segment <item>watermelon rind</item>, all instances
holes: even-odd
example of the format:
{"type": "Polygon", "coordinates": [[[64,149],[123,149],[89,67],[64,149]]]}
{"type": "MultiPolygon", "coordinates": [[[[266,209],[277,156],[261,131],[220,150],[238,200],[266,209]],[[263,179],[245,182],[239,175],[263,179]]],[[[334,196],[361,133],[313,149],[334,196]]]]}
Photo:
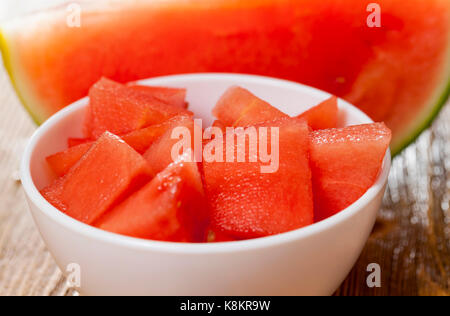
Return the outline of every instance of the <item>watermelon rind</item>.
{"type": "Polygon", "coordinates": [[[0,27],[0,52],[2,56],[4,65],[6,70],[9,75],[11,83],[19,99],[26,110],[29,114],[32,119],[38,126],[44,123],[45,119],[41,118],[37,115],[34,112],[29,106],[26,101],[19,89],[14,75],[11,57],[12,55],[9,50],[6,38],[3,34],[4,33],[0,27]]]}
{"type": "Polygon", "coordinates": [[[435,104],[437,104],[433,107],[433,111],[430,114],[416,130],[415,128],[415,132],[410,134],[410,136],[404,139],[400,145],[396,146],[391,149],[392,157],[396,157],[398,155],[406,148],[416,141],[419,136],[427,129],[431,127],[431,126],[435,120],[439,115],[441,111],[446,104],[450,97],[450,73],[448,82],[447,80],[447,85],[444,92],[435,104]]]}
{"type": "Polygon", "coordinates": [[[441,73],[442,78],[439,80],[434,92],[429,98],[428,105],[424,103],[422,108],[426,110],[426,114],[422,116],[418,115],[417,124],[413,125],[409,130],[404,131],[402,135],[397,137],[401,140],[391,144],[391,149],[392,157],[395,157],[401,153],[406,148],[416,141],[421,134],[431,126],[449,100],[450,96],[450,33],[448,37],[447,53],[447,57],[443,66],[443,70],[441,73]]]}

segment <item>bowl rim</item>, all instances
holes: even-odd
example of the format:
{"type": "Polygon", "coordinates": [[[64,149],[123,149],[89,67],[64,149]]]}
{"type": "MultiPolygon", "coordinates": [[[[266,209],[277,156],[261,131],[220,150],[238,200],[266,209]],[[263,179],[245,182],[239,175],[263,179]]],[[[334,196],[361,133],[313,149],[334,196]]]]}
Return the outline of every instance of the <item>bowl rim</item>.
{"type": "MultiPolygon", "coordinates": [[[[385,188],[390,170],[391,164],[391,156],[389,148],[384,159],[382,169],[374,185],[357,201],[336,215],[317,223],[295,230],[277,235],[254,239],[230,242],[206,243],[180,243],[148,240],[125,236],[105,231],[83,223],[74,219],[60,211],[48,202],[40,193],[35,185],[31,175],[31,158],[37,145],[44,135],[60,120],[74,113],[87,106],[88,97],[85,97],[64,108],[50,118],[34,132],[25,149],[21,163],[20,175],[23,188],[29,199],[41,213],[56,223],[87,238],[132,249],[146,251],[157,251],[176,254],[204,254],[238,252],[271,247],[297,240],[304,239],[323,232],[343,222],[359,213],[364,211],[366,206],[385,188]]],[[[209,80],[220,77],[228,79],[243,80],[275,85],[281,85],[294,88],[301,87],[317,94],[330,95],[324,91],[291,81],[261,76],[241,74],[211,73],[198,73],[158,77],[137,81],[143,84],[149,84],[153,81],[170,81],[174,79],[185,79],[209,80]]],[[[369,117],[356,107],[339,98],[340,103],[366,117],[369,121],[373,122],[369,117]]]]}

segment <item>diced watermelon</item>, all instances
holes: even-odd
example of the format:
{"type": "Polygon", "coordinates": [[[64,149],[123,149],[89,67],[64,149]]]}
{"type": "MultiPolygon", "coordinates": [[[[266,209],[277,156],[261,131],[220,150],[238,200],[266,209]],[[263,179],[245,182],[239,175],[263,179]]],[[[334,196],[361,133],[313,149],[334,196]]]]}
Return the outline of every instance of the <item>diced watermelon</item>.
{"type": "MultiPolygon", "coordinates": [[[[138,152],[142,154],[160,137],[172,126],[174,122],[179,120],[178,116],[168,120],[168,121],[139,130],[127,134],[121,137],[125,142],[138,152]]],[[[64,176],[89,150],[93,143],[93,142],[85,139],[85,143],[71,147],[69,149],[47,157],[47,161],[54,172],[59,176],[64,176]]]]}
{"type": "MultiPolygon", "coordinates": [[[[191,117],[185,116],[180,116],[175,118],[171,122],[172,124],[160,138],[151,145],[149,149],[145,152],[144,157],[148,162],[150,167],[155,175],[165,169],[169,165],[174,162],[172,155],[172,151],[175,145],[181,141],[177,138],[175,139],[171,137],[176,128],[186,128],[186,132],[189,132],[189,135],[184,135],[190,137],[190,148],[183,148],[185,151],[189,149],[193,152],[194,148],[194,121],[191,117]]],[[[180,147],[179,155],[182,155],[183,153],[180,147]]]]}
{"type": "Polygon", "coordinates": [[[118,137],[106,132],[71,170],[67,175],[59,179],[41,192],[44,197],[58,209],[77,220],[88,224],[92,224],[107,211],[150,180],[150,170],[145,159],[118,137]]]}
{"type": "MultiPolygon", "coordinates": [[[[207,195],[212,209],[212,225],[228,235],[240,239],[256,238],[285,232],[313,224],[313,206],[311,174],[309,163],[309,128],[304,121],[293,118],[288,118],[268,123],[264,123],[264,127],[279,127],[279,166],[278,171],[271,173],[261,173],[261,166],[266,166],[270,163],[250,162],[247,149],[246,162],[203,162],[203,168],[207,195]]],[[[271,138],[268,142],[270,148],[271,138]]],[[[260,142],[259,147],[264,145],[260,142]]],[[[235,152],[238,150],[235,145],[235,152]]],[[[270,128],[268,134],[271,134],[270,128]]]]}
{"type": "Polygon", "coordinates": [[[142,154],[143,154],[148,150],[151,145],[161,137],[178,122],[183,118],[187,119],[192,120],[192,118],[188,116],[180,115],[181,116],[176,116],[160,124],[155,125],[139,130],[130,133],[123,136],[122,135],[122,139],[137,151],[142,154]]]}
{"type": "Polygon", "coordinates": [[[338,123],[338,106],[336,97],[331,97],[331,98],[314,107],[300,115],[299,118],[305,119],[313,130],[327,129],[336,128],[338,123]]]}
{"type": "Polygon", "coordinates": [[[79,145],[89,143],[94,141],[92,139],[82,138],[69,138],[68,141],[68,146],[69,148],[74,147],[79,145]]]}
{"type": "Polygon", "coordinates": [[[382,163],[391,140],[391,132],[382,122],[368,125],[354,126],[345,128],[315,131],[311,135],[311,163],[313,184],[315,221],[321,221],[343,210],[359,199],[375,182],[382,167],[382,163]]]}
{"type": "Polygon", "coordinates": [[[81,144],[77,146],[72,147],[64,151],[57,153],[46,158],[48,164],[55,174],[61,177],[67,174],[71,168],[77,164],[77,163],[89,150],[92,147],[93,143],[84,143],[86,144],[81,144]]]}
{"type": "Polygon", "coordinates": [[[112,232],[138,238],[177,242],[205,242],[205,231],[208,224],[208,217],[209,213],[204,194],[203,186],[198,168],[196,163],[179,161],[172,164],[143,188],[107,214],[96,223],[96,227],[112,232]]]}
{"type": "Polygon", "coordinates": [[[224,125],[229,127],[238,126],[248,126],[257,124],[262,122],[289,117],[271,105],[257,97],[247,90],[236,86],[227,90],[223,96],[222,96],[213,110],[213,115],[219,119],[224,125]]]}
{"type": "Polygon", "coordinates": [[[96,139],[106,131],[119,135],[121,135],[156,124],[162,123],[168,119],[179,114],[192,114],[186,110],[162,102],[154,97],[113,81],[103,78],[92,87],[89,92],[90,102],[88,119],[86,130],[91,131],[92,138],[96,139]]]}
{"type": "Polygon", "coordinates": [[[130,87],[137,91],[148,94],[148,95],[152,96],[160,101],[170,105],[172,105],[180,108],[187,109],[188,105],[186,101],[186,97],[187,91],[186,89],[176,88],[156,87],[150,86],[134,85],[130,85],[130,87]]]}

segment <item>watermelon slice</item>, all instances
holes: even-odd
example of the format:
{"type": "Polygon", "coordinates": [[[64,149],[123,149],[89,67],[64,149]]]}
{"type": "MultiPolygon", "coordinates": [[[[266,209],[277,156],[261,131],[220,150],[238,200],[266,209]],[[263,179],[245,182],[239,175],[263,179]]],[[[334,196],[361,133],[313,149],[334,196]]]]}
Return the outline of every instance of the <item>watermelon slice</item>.
{"type": "Polygon", "coordinates": [[[186,101],[186,93],[187,93],[186,89],[175,88],[159,87],[148,86],[136,85],[130,85],[130,87],[137,91],[139,91],[148,94],[153,97],[164,103],[175,106],[181,108],[187,109],[188,105],[186,101]]]}
{"type": "Polygon", "coordinates": [[[19,95],[36,121],[40,123],[61,108],[87,95],[89,87],[104,76],[120,82],[128,82],[150,77],[180,73],[208,72],[231,72],[257,74],[284,78],[320,88],[357,105],[375,121],[384,121],[393,131],[392,151],[396,154],[428,126],[448,97],[450,89],[450,2],[446,0],[378,0],[381,10],[381,27],[369,27],[367,23],[370,13],[366,10],[369,2],[358,0],[339,1],[333,0],[277,0],[119,1],[99,0],[82,2],[81,28],[67,27],[67,12],[64,6],[5,22],[1,26],[1,46],[4,62],[19,95]]]}
{"type": "Polygon", "coordinates": [[[57,176],[61,177],[67,174],[73,166],[75,166],[80,159],[89,151],[93,144],[93,142],[89,142],[72,147],[66,150],[52,155],[46,158],[47,162],[52,170],[57,176]]]}
{"type": "MultiPolygon", "coordinates": [[[[261,166],[267,164],[251,162],[248,149],[245,162],[203,162],[203,168],[206,191],[212,210],[211,222],[214,231],[219,231],[238,239],[256,238],[285,232],[306,226],[313,223],[313,203],[311,181],[311,173],[309,163],[309,128],[304,121],[289,118],[264,124],[264,127],[279,127],[279,168],[272,173],[262,173],[261,166]]],[[[241,152],[236,146],[226,145],[237,152],[241,152]]],[[[259,147],[265,146],[260,141],[259,147]]],[[[270,137],[268,145],[273,141],[270,137]]],[[[224,149],[224,157],[228,150],[224,149]]]]}
{"type": "Polygon", "coordinates": [[[88,120],[87,122],[88,126],[87,130],[91,131],[91,138],[97,138],[106,131],[120,135],[134,131],[152,125],[161,123],[174,116],[181,114],[188,114],[188,111],[175,106],[164,103],[148,93],[139,91],[104,78],[103,78],[91,88],[89,93],[90,99],[88,120]]]}
{"type": "Polygon", "coordinates": [[[315,221],[320,221],[338,213],[349,206],[361,197],[375,182],[382,167],[382,163],[391,139],[391,132],[382,122],[368,125],[355,126],[339,129],[322,130],[313,132],[311,138],[311,163],[314,199],[314,207],[315,221]]]}
{"type": "Polygon", "coordinates": [[[93,141],[93,140],[85,138],[69,138],[68,141],[68,146],[69,148],[84,144],[88,143],[93,141]]]}
{"type": "Polygon", "coordinates": [[[179,115],[181,116],[176,116],[160,124],[155,125],[139,130],[135,131],[123,136],[123,140],[140,153],[143,154],[149,149],[149,147],[161,137],[176,124],[182,120],[193,120],[190,116],[179,115]]]}
{"type": "Polygon", "coordinates": [[[67,175],[59,179],[41,192],[46,199],[57,208],[75,219],[91,225],[108,210],[151,179],[150,170],[145,160],[135,151],[118,137],[106,132],[70,171],[67,175]]]}
{"type": "MultiPolygon", "coordinates": [[[[66,150],[47,157],[47,161],[53,171],[59,176],[64,176],[89,150],[94,142],[87,140],[81,140],[69,139],[69,149],[66,150]],[[74,146],[70,147],[70,143],[74,143],[74,146]],[[82,142],[78,145],[76,145],[77,142],[82,142]]],[[[139,130],[130,133],[122,136],[121,137],[125,142],[138,152],[142,154],[174,124],[180,120],[179,116],[168,120],[168,121],[139,130]]]]}
{"type": "Polygon", "coordinates": [[[197,164],[191,162],[177,161],[159,174],[148,184],[104,216],[95,225],[100,228],[111,232],[139,238],[164,241],[181,242],[204,242],[205,230],[208,223],[208,217],[209,213],[204,194],[203,186],[197,164]]]}
{"type": "Polygon", "coordinates": [[[336,97],[331,97],[331,98],[312,108],[298,117],[307,121],[309,126],[314,130],[327,129],[336,128],[338,123],[338,106],[336,97]]]}
{"type": "Polygon", "coordinates": [[[187,151],[194,152],[194,121],[191,117],[185,116],[180,116],[171,121],[171,125],[161,137],[145,152],[144,157],[147,161],[154,175],[155,174],[159,173],[176,160],[176,158],[172,156],[172,152],[176,144],[180,143],[181,139],[172,137],[175,129],[180,128],[185,130],[187,134],[183,134],[183,137],[189,137],[190,139],[186,138],[186,146],[180,147],[176,157],[183,155],[187,151]]]}
{"type": "MultiPolygon", "coordinates": [[[[231,127],[243,127],[250,126],[277,119],[287,118],[288,116],[263,100],[254,95],[249,91],[240,87],[232,87],[226,91],[224,95],[219,100],[217,104],[213,110],[213,114],[218,118],[212,125],[220,128],[224,131],[226,126],[231,127]]],[[[337,97],[331,97],[331,98],[312,108],[299,116],[300,119],[305,119],[313,130],[335,128],[337,127],[338,115],[337,97]]]]}
{"type": "Polygon", "coordinates": [[[229,127],[243,126],[243,127],[252,125],[281,118],[287,118],[288,116],[263,100],[257,97],[247,90],[236,86],[227,90],[219,100],[216,106],[213,110],[213,115],[218,118],[219,121],[229,127]]]}

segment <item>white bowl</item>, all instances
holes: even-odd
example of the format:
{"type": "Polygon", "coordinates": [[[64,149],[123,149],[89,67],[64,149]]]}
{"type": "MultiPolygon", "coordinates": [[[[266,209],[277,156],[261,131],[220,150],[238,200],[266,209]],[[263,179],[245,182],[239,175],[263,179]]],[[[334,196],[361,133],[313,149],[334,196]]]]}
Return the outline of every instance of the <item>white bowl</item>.
{"type": "MultiPolygon", "coordinates": [[[[81,137],[85,110],[89,100],[85,98],[59,112],[38,129],[32,138],[24,154],[21,170],[22,181],[33,217],[46,244],[62,271],[72,264],[79,264],[81,275],[81,293],[87,295],[176,295],[187,296],[224,295],[229,296],[252,295],[331,295],[343,281],[357,260],[373,227],[384,193],[391,162],[389,150],[386,154],[382,171],[374,186],[359,200],[342,212],[317,224],[281,235],[246,241],[211,244],[184,244],[159,242],[135,239],[102,231],[79,222],[67,216],[48,203],[38,192],[53,179],[45,160],[46,156],[65,149],[67,137],[81,137]]],[[[244,75],[214,74],[197,74],[165,77],[142,81],[143,84],[164,86],[187,87],[191,109],[208,124],[212,122],[211,110],[222,93],[233,84],[243,86],[292,116],[328,98],[329,94],[296,83],[268,78],[244,75]]],[[[346,102],[339,100],[341,125],[352,125],[372,122],[365,114],[346,102]]]]}

